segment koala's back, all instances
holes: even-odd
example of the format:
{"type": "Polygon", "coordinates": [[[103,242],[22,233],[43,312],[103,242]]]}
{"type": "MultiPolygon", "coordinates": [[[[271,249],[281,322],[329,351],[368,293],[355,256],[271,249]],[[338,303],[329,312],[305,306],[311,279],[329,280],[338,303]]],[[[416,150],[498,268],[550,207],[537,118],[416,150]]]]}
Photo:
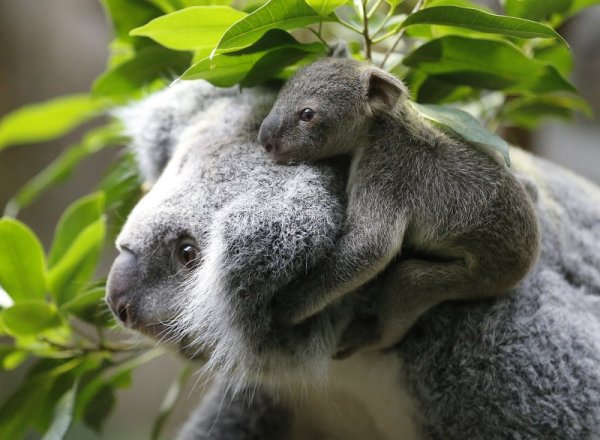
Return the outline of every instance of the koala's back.
{"type": "Polygon", "coordinates": [[[498,241],[504,235],[516,232],[520,240],[525,234],[537,238],[537,225],[531,199],[513,174],[489,154],[447,136],[431,127],[410,126],[395,119],[381,120],[373,130],[370,138],[374,141],[363,148],[354,167],[354,185],[359,191],[361,186],[375,185],[377,193],[381,193],[382,205],[391,206],[399,212],[408,212],[410,220],[405,240],[406,247],[441,248],[452,243],[468,241],[471,245],[482,239],[488,244],[498,241]]]}

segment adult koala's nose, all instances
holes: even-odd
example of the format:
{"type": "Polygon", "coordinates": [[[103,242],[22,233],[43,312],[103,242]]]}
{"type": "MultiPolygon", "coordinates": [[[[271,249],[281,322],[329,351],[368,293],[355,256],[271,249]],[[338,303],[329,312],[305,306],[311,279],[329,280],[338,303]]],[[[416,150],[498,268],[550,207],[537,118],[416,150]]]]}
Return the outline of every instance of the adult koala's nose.
{"type": "Polygon", "coordinates": [[[258,135],[258,139],[268,153],[277,153],[279,149],[279,143],[276,139],[275,135],[281,122],[281,118],[273,114],[269,114],[263,121],[260,127],[258,135]]]}
{"type": "Polygon", "coordinates": [[[131,328],[135,328],[138,323],[135,306],[132,300],[137,276],[137,257],[129,250],[123,249],[115,260],[111,268],[108,280],[105,300],[115,317],[125,326],[131,328]]]}

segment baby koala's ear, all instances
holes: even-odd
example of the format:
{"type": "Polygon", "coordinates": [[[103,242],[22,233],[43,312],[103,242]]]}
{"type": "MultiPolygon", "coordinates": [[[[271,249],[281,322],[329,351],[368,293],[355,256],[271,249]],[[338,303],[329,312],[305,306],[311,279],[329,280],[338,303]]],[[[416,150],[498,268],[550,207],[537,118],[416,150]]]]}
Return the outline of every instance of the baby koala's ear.
{"type": "Polygon", "coordinates": [[[362,73],[362,78],[366,87],[369,106],[374,113],[381,112],[389,112],[393,110],[400,99],[409,97],[408,90],[402,81],[393,75],[381,69],[369,65],[362,73]]]}

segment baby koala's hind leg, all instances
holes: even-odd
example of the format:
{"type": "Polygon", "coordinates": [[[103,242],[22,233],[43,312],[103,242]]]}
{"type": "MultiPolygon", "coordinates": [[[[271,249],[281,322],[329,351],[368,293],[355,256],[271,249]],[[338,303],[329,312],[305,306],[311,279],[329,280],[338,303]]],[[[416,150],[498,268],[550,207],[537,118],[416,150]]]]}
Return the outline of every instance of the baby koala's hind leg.
{"type": "Polygon", "coordinates": [[[487,298],[494,296],[501,292],[490,285],[494,282],[481,272],[469,270],[463,260],[455,260],[444,262],[413,259],[408,259],[401,262],[395,270],[389,274],[386,280],[384,289],[378,299],[379,303],[378,317],[380,321],[380,332],[378,340],[371,342],[370,348],[388,348],[399,343],[421,316],[433,307],[447,300],[453,300],[487,298]]]}

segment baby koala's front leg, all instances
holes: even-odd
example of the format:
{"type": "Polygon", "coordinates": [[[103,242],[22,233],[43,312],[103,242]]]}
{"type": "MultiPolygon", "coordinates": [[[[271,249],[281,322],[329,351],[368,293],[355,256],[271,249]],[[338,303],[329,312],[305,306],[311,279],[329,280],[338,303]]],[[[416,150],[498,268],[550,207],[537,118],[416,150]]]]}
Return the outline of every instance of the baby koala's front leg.
{"type": "Polygon", "coordinates": [[[284,324],[296,324],[314,315],[345,294],[356,289],[382,271],[400,250],[408,221],[407,216],[390,210],[386,213],[383,205],[377,202],[378,198],[366,193],[358,200],[351,200],[349,206],[346,231],[339,239],[331,255],[326,260],[307,272],[302,279],[289,285],[275,296],[275,317],[284,324]]]}

